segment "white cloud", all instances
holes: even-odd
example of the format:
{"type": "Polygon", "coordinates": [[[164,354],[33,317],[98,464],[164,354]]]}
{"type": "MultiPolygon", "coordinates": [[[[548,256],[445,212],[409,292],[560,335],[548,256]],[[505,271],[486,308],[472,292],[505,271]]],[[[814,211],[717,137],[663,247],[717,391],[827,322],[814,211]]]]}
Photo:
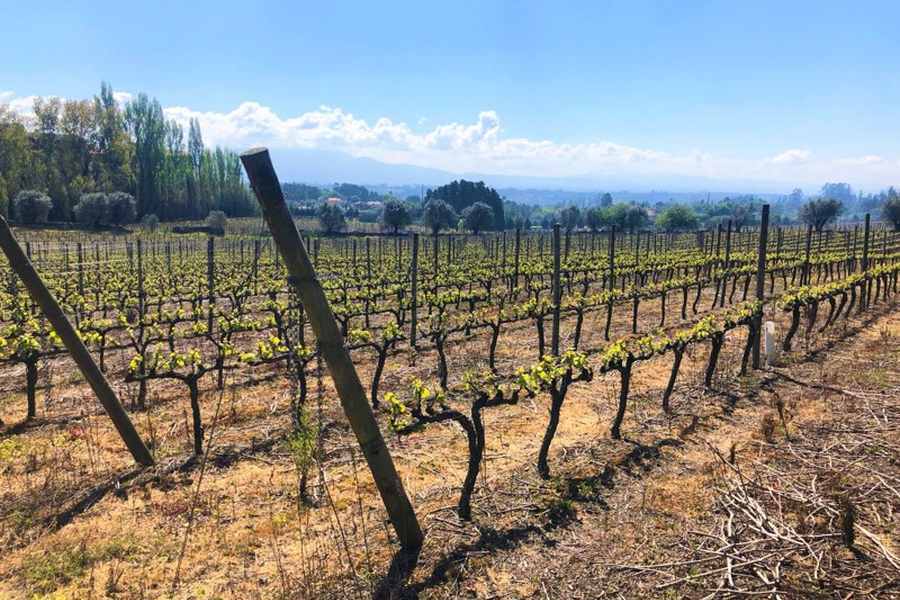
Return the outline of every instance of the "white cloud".
{"type": "Polygon", "coordinates": [[[789,149],[771,158],[769,161],[774,164],[798,164],[806,162],[810,158],[811,154],[810,150],[800,149],[789,149]]]}
{"type": "Polygon", "coordinates": [[[839,163],[850,166],[857,166],[878,165],[884,163],[885,159],[878,155],[864,155],[866,156],[844,158],[839,159],[839,163]]]}
{"type": "MultiPolygon", "coordinates": [[[[897,183],[896,159],[871,154],[854,157],[822,157],[805,148],[791,148],[774,155],[755,158],[736,158],[714,155],[699,149],[671,152],[633,146],[605,140],[576,143],[505,136],[500,115],[492,110],[481,111],[473,122],[440,124],[428,127],[426,117],[419,118],[415,128],[387,117],[368,122],[339,107],[323,106],[292,117],[283,117],[259,102],[247,101],[228,112],[199,111],[185,106],[163,108],[167,117],[187,127],[189,119],[198,118],[206,144],[226,146],[238,150],[258,145],[280,148],[312,148],[342,151],[354,156],[461,172],[559,177],[645,176],[690,176],[729,180],[783,182],[787,185],[826,181],[846,181],[870,187],[897,183]]],[[[21,97],[11,92],[0,92],[0,103],[6,103],[16,112],[26,117],[31,115],[34,96],[21,97]]],[[[113,95],[121,105],[133,97],[128,92],[118,91],[113,95]]]]}

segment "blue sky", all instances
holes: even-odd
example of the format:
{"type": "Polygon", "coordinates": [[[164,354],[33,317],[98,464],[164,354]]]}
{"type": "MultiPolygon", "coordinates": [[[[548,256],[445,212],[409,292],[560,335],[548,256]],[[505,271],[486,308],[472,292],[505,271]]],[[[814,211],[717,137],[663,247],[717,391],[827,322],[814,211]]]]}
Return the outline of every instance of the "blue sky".
{"type": "Polygon", "coordinates": [[[0,49],[7,58],[0,70],[0,97],[23,110],[31,96],[90,97],[105,79],[123,93],[147,92],[157,97],[173,118],[201,117],[208,141],[239,147],[252,143],[334,149],[354,155],[453,170],[560,176],[629,172],[639,177],[667,174],[804,183],[843,178],[868,187],[900,182],[900,2],[691,2],[315,2],[258,2],[250,11],[238,2],[75,3],[67,2],[16,3],[5,7],[0,22],[0,49]]]}

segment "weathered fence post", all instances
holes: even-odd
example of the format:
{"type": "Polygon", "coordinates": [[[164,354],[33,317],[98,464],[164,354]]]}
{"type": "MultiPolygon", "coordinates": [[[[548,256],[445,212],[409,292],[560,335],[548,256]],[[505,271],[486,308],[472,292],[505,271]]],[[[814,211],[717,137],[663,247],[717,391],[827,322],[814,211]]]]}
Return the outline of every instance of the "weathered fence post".
{"type": "Polygon", "coordinates": [[[153,458],[138,434],[111,387],[59,305],[17,243],[5,219],[0,216],[0,244],[12,267],[47,318],[71,355],[116,428],[136,462],[142,465],[149,466],[153,464],[153,458]]]}
{"type": "Polygon", "coordinates": [[[311,326],[319,342],[322,353],[333,379],[344,410],[373,475],[374,480],[401,544],[405,549],[414,550],[421,547],[423,536],[413,508],[407,496],[396,470],[328,302],[290,215],[267,149],[256,148],[243,153],[240,157],[279,251],[283,255],[292,283],[308,313],[311,326]]]}

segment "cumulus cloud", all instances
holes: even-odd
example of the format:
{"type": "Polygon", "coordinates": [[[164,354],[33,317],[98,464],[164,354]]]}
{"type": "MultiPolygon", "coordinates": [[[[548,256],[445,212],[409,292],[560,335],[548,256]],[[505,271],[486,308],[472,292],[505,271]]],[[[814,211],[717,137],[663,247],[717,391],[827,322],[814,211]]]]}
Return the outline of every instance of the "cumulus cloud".
{"type": "MultiPolygon", "coordinates": [[[[817,156],[807,148],[791,148],[774,155],[755,159],[717,156],[696,148],[677,153],[633,146],[607,140],[570,143],[505,135],[500,116],[493,110],[483,110],[470,122],[457,122],[428,126],[425,118],[418,118],[415,128],[387,117],[367,121],[339,107],[324,105],[295,116],[282,116],[260,102],[247,101],[228,112],[202,111],[185,106],[171,106],[163,109],[167,117],[187,126],[190,119],[198,119],[206,144],[241,149],[257,145],[266,145],[273,148],[304,148],[336,150],[358,157],[366,157],[390,163],[400,163],[460,172],[564,177],[618,175],[645,176],[666,175],[797,183],[831,180],[843,180],[871,185],[888,185],[896,179],[896,159],[874,155],[828,158],[817,156]]],[[[21,97],[11,92],[0,92],[0,101],[25,117],[31,115],[34,96],[21,97]]],[[[128,92],[116,91],[113,95],[121,105],[133,97],[128,92]]]]}

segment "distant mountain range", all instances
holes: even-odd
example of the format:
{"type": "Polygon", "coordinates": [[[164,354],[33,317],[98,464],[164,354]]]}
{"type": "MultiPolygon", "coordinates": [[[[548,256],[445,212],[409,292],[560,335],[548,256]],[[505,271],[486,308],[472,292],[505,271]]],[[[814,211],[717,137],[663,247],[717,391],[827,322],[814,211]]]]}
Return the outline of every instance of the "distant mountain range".
{"type": "Polygon", "coordinates": [[[353,182],[380,192],[390,191],[400,196],[418,195],[423,188],[438,186],[460,178],[484,182],[494,188],[509,200],[532,204],[549,204],[570,201],[578,203],[588,202],[598,194],[609,191],[619,200],[631,195],[643,201],[663,201],[671,199],[686,201],[709,197],[714,200],[724,197],[752,193],[764,198],[774,199],[787,193],[781,185],[767,182],[722,180],[708,178],[676,175],[645,177],[609,174],[593,176],[569,177],[518,176],[477,173],[457,173],[414,165],[385,163],[369,158],[354,157],[342,152],[313,149],[273,148],[270,153],[281,181],[328,185],[338,182],[353,182]]]}

